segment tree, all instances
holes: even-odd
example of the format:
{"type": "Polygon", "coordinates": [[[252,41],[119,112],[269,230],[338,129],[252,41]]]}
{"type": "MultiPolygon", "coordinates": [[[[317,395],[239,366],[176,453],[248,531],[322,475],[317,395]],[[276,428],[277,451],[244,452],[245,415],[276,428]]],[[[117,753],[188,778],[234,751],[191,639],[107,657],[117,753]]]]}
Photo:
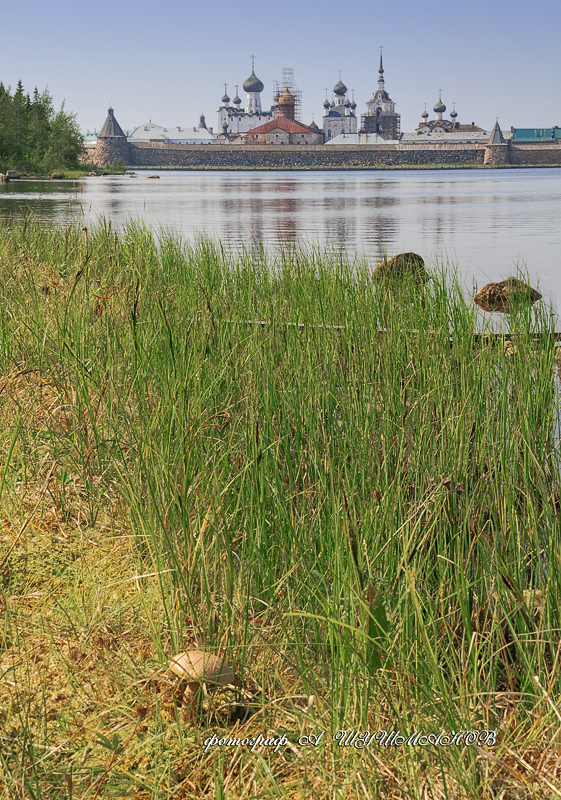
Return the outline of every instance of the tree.
{"type": "Polygon", "coordinates": [[[66,112],[63,102],[59,111],[55,111],[52,97],[46,88],[41,94],[36,86],[32,97],[25,93],[22,82],[18,81],[17,89],[12,96],[0,81],[0,172],[10,167],[46,172],[67,167],[77,167],[78,157],[83,150],[83,139],[79,130],[75,114],[66,112]]]}

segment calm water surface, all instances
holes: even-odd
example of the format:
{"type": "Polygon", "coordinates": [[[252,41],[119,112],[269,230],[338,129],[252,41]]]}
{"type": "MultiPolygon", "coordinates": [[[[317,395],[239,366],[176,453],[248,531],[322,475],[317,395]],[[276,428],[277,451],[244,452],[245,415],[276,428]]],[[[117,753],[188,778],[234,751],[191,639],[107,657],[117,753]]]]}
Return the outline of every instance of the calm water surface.
{"type": "Polygon", "coordinates": [[[487,171],[477,170],[325,171],[280,172],[228,171],[163,171],[156,173],[138,170],[137,177],[121,176],[86,178],[79,181],[23,181],[0,184],[0,218],[21,217],[27,210],[60,224],[82,217],[89,224],[104,215],[118,226],[135,217],[155,228],[162,226],[180,232],[188,239],[202,233],[220,238],[227,246],[235,248],[259,238],[272,248],[286,242],[302,241],[322,245],[344,245],[350,254],[358,253],[377,264],[384,252],[390,255],[403,251],[416,251],[429,261],[435,257],[456,264],[467,287],[502,279],[515,272],[517,265],[527,269],[531,281],[558,310],[561,306],[561,169],[542,168],[487,171]],[[148,174],[160,174],[160,180],[147,180],[148,174]]]}

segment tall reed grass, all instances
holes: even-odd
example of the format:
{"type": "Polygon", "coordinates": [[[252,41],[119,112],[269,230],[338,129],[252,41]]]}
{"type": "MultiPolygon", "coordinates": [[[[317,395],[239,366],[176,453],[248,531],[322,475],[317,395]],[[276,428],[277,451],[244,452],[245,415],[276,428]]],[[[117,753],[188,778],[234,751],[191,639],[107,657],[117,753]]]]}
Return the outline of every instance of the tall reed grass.
{"type": "Polygon", "coordinates": [[[1,738],[0,773],[5,797],[121,796],[152,797],[546,797],[559,786],[559,506],[558,402],[553,318],[544,307],[520,310],[509,318],[511,340],[475,338],[476,314],[454,273],[435,266],[424,293],[374,290],[370,265],[339,252],[293,247],[270,254],[258,245],[233,254],[209,239],[188,245],[172,234],[154,235],[136,222],[117,233],[107,221],[92,229],[49,227],[31,219],[0,230],[1,497],[4,526],[0,576],[5,607],[0,701],[5,733],[1,738]],[[158,672],[172,653],[191,647],[221,653],[234,667],[244,691],[207,700],[204,718],[194,730],[166,711],[158,672]],[[340,730],[413,731],[497,730],[494,747],[340,747],[330,739],[340,730]],[[267,731],[286,735],[292,745],[275,754],[228,748],[205,753],[201,742],[216,729],[237,737],[267,731]],[[297,748],[298,736],[322,730],[329,747],[297,748]],[[73,693],[48,694],[56,664],[73,693]],[[88,560],[84,541],[95,543],[105,555],[88,560]],[[37,669],[34,653],[43,646],[52,655],[37,669]],[[42,594],[38,608],[28,609],[32,588],[42,594]],[[87,663],[114,677],[91,678],[87,663]],[[143,707],[144,726],[135,721],[134,706],[143,707]],[[29,552],[37,558],[37,574],[29,570],[29,552]]]}

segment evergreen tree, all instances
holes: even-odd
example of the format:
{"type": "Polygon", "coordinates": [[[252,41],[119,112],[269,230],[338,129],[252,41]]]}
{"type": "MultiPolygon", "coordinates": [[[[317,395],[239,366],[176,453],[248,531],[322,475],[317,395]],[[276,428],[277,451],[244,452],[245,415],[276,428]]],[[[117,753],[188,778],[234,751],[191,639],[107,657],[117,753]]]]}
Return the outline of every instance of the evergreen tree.
{"type": "Polygon", "coordinates": [[[13,95],[0,81],[0,171],[4,171],[8,168],[25,169],[42,172],[46,172],[67,167],[77,167],[79,153],[83,152],[83,140],[78,127],[75,114],[67,113],[63,103],[59,111],[55,111],[52,97],[46,88],[41,94],[36,86],[31,97],[26,93],[20,79],[13,95]]]}
{"type": "Polygon", "coordinates": [[[12,109],[11,117],[13,136],[13,150],[12,157],[19,163],[23,162],[27,147],[27,132],[27,116],[28,108],[21,80],[19,80],[16,91],[13,96],[12,101],[12,109]]]}
{"type": "Polygon", "coordinates": [[[7,162],[14,148],[13,131],[11,123],[12,103],[12,99],[9,90],[4,87],[3,83],[0,83],[0,167],[7,162]]]}

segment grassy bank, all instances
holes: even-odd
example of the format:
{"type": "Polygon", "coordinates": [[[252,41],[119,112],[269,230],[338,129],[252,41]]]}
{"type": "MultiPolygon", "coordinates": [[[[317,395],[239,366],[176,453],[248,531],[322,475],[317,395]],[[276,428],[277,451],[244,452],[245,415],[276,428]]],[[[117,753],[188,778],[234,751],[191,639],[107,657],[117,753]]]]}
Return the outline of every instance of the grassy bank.
{"type": "Polygon", "coordinates": [[[42,179],[49,178],[54,173],[58,174],[64,179],[79,179],[90,175],[93,173],[100,176],[105,175],[121,175],[126,173],[126,168],[121,163],[113,165],[109,165],[102,167],[92,164],[78,165],[74,168],[62,168],[58,170],[54,170],[48,175],[39,174],[38,172],[24,169],[17,169],[21,179],[29,179],[38,178],[42,179]]]}
{"type": "Polygon", "coordinates": [[[533,340],[535,332],[552,332],[554,324],[543,309],[513,316],[514,345],[473,344],[475,314],[453,277],[436,269],[422,299],[412,293],[392,298],[373,288],[370,266],[335,253],[289,250],[268,257],[259,247],[234,256],[208,241],[186,248],[174,236],[162,236],[158,246],[143,226],[54,229],[32,222],[0,228],[0,494],[2,529],[0,536],[0,786],[4,797],[285,798],[507,798],[559,796],[560,735],[559,682],[559,454],[555,444],[554,339],[533,340]],[[242,688],[209,696],[196,726],[184,720],[165,669],[171,654],[191,648],[218,653],[232,665],[242,688]],[[339,746],[340,731],[420,732],[496,731],[496,743],[478,746],[339,746]],[[286,736],[282,748],[204,747],[214,732],[220,737],[286,736]],[[299,736],[326,731],[318,747],[298,747],[299,736]]]}

